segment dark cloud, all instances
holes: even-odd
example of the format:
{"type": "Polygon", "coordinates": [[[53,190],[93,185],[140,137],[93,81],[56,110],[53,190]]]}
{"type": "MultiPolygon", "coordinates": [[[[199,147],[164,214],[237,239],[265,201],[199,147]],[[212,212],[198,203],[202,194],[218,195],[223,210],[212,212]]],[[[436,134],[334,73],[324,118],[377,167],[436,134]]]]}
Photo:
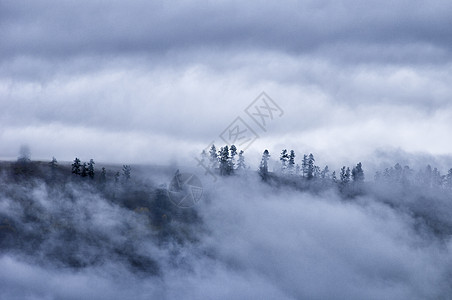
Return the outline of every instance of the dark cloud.
{"type": "Polygon", "coordinates": [[[12,1],[2,1],[1,31],[2,41],[1,54],[3,62],[17,56],[36,56],[48,59],[74,57],[81,55],[113,55],[148,54],[166,52],[171,50],[182,51],[192,48],[212,47],[221,50],[236,48],[269,49],[294,53],[307,53],[327,51],[331,55],[335,53],[349,58],[381,61],[381,51],[384,57],[390,56],[391,60],[434,62],[437,55],[449,57],[451,44],[450,19],[451,5],[442,1],[423,3],[379,1],[364,2],[348,1],[292,1],[286,5],[275,3],[258,4],[238,2],[203,3],[198,1],[182,2],[175,8],[173,4],[138,1],[127,3],[116,1],[112,2],[68,1],[56,4],[46,1],[28,3],[12,1]],[[423,57],[406,49],[407,46],[420,49],[423,57]],[[384,53],[387,48],[395,50],[384,53]],[[430,52],[421,49],[428,48],[430,52]]]}

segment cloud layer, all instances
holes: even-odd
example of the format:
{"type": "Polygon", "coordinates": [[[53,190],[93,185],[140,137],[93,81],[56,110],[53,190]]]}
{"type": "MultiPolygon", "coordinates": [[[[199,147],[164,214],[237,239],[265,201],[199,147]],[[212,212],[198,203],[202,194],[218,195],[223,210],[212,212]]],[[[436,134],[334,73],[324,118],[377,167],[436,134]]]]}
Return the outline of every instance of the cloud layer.
{"type": "Polygon", "coordinates": [[[285,111],[284,116],[272,123],[267,132],[257,132],[262,138],[249,149],[252,161],[257,161],[259,153],[267,146],[275,153],[286,147],[302,152],[316,152],[329,164],[347,160],[354,161],[370,159],[375,149],[401,148],[406,151],[442,155],[449,154],[452,146],[447,137],[450,126],[451,64],[450,4],[440,1],[425,3],[371,1],[364,4],[354,1],[291,1],[287,4],[225,1],[216,2],[182,1],[176,6],[164,3],[132,2],[63,2],[58,4],[42,1],[29,2],[1,1],[0,32],[3,41],[0,51],[0,157],[14,159],[21,144],[30,144],[34,158],[45,159],[54,155],[61,160],[72,160],[75,155],[93,157],[101,161],[150,163],[175,160],[187,161],[213,140],[220,142],[218,136],[237,116],[245,116],[243,111],[261,91],[266,91],[285,111]]]}

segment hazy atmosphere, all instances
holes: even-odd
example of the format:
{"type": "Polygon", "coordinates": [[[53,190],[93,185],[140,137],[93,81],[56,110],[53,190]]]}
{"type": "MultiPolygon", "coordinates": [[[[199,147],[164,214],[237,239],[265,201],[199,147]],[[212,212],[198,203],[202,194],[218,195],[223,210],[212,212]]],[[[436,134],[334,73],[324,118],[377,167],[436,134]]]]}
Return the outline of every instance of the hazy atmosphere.
{"type": "Polygon", "coordinates": [[[261,138],[249,148],[249,152],[261,153],[264,147],[273,147],[276,152],[283,146],[317,153],[329,163],[351,157],[362,160],[374,155],[374,150],[418,152],[447,156],[452,146],[449,136],[451,109],[452,5],[446,1],[417,2],[407,1],[290,1],[286,2],[198,1],[180,1],[173,3],[158,1],[61,1],[0,1],[0,126],[0,156],[6,159],[15,158],[22,143],[30,146],[33,158],[46,159],[53,156],[69,162],[76,155],[112,162],[147,163],[169,163],[183,149],[183,159],[191,158],[218,136],[264,90],[284,111],[284,115],[269,126],[267,132],[257,132],[261,138]]]}
{"type": "Polygon", "coordinates": [[[0,299],[448,299],[452,298],[452,138],[452,1],[244,1],[36,1],[0,0],[0,299]]]}

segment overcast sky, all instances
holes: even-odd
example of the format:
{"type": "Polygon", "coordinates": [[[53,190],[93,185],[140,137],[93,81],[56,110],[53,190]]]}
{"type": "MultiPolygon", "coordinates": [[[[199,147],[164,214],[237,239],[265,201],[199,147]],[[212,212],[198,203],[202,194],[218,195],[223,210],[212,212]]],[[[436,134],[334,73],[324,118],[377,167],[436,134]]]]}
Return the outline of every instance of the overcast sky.
{"type": "Polygon", "coordinates": [[[0,159],[15,159],[22,144],[30,145],[33,159],[50,159],[54,156],[61,161],[70,161],[77,155],[83,160],[123,163],[194,163],[193,156],[214,141],[218,145],[224,144],[219,136],[238,116],[260,137],[247,148],[251,165],[257,165],[258,155],[267,147],[275,158],[283,148],[294,149],[298,154],[314,152],[321,164],[355,163],[368,160],[383,151],[445,156],[451,152],[452,104],[452,1],[265,1],[55,1],[0,1],[0,159]],[[283,110],[266,123],[265,132],[244,111],[264,91],[283,110]]]}

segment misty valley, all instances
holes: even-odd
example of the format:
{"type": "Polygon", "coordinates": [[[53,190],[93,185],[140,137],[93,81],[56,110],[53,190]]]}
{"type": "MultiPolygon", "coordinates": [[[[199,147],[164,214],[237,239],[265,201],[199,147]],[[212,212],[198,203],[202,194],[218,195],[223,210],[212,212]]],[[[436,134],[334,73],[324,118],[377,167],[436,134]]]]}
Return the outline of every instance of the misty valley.
{"type": "Polygon", "coordinates": [[[258,169],[249,166],[244,153],[233,145],[217,149],[213,146],[200,154],[198,167],[156,166],[99,164],[92,159],[84,163],[77,157],[70,163],[60,163],[54,158],[50,161],[32,161],[26,148],[16,161],[0,162],[0,267],[3,271],[1,280],[10,287],[0,293],[3,299],[26,299],[28,291],[43,298],[60,299],[146,299],[152,298],[229,299],[446,299],[451,292],[451,258],[450,254],[452,227],[452,168],[446,175],[428,165],[416,169],[398,164],[369,175],[361,163],[334,171],[325,166],[318,166],[313,154],[297,156],[294,150],[273,154],[264,150],[258,169]],[[184,207],[175,195],[194,201],[184,207]],[[24,290],[20,277],[27,273],[28,282],[24,290]],[[191,183],[194,178],[200,178],[195,185],[191,183]]]}

